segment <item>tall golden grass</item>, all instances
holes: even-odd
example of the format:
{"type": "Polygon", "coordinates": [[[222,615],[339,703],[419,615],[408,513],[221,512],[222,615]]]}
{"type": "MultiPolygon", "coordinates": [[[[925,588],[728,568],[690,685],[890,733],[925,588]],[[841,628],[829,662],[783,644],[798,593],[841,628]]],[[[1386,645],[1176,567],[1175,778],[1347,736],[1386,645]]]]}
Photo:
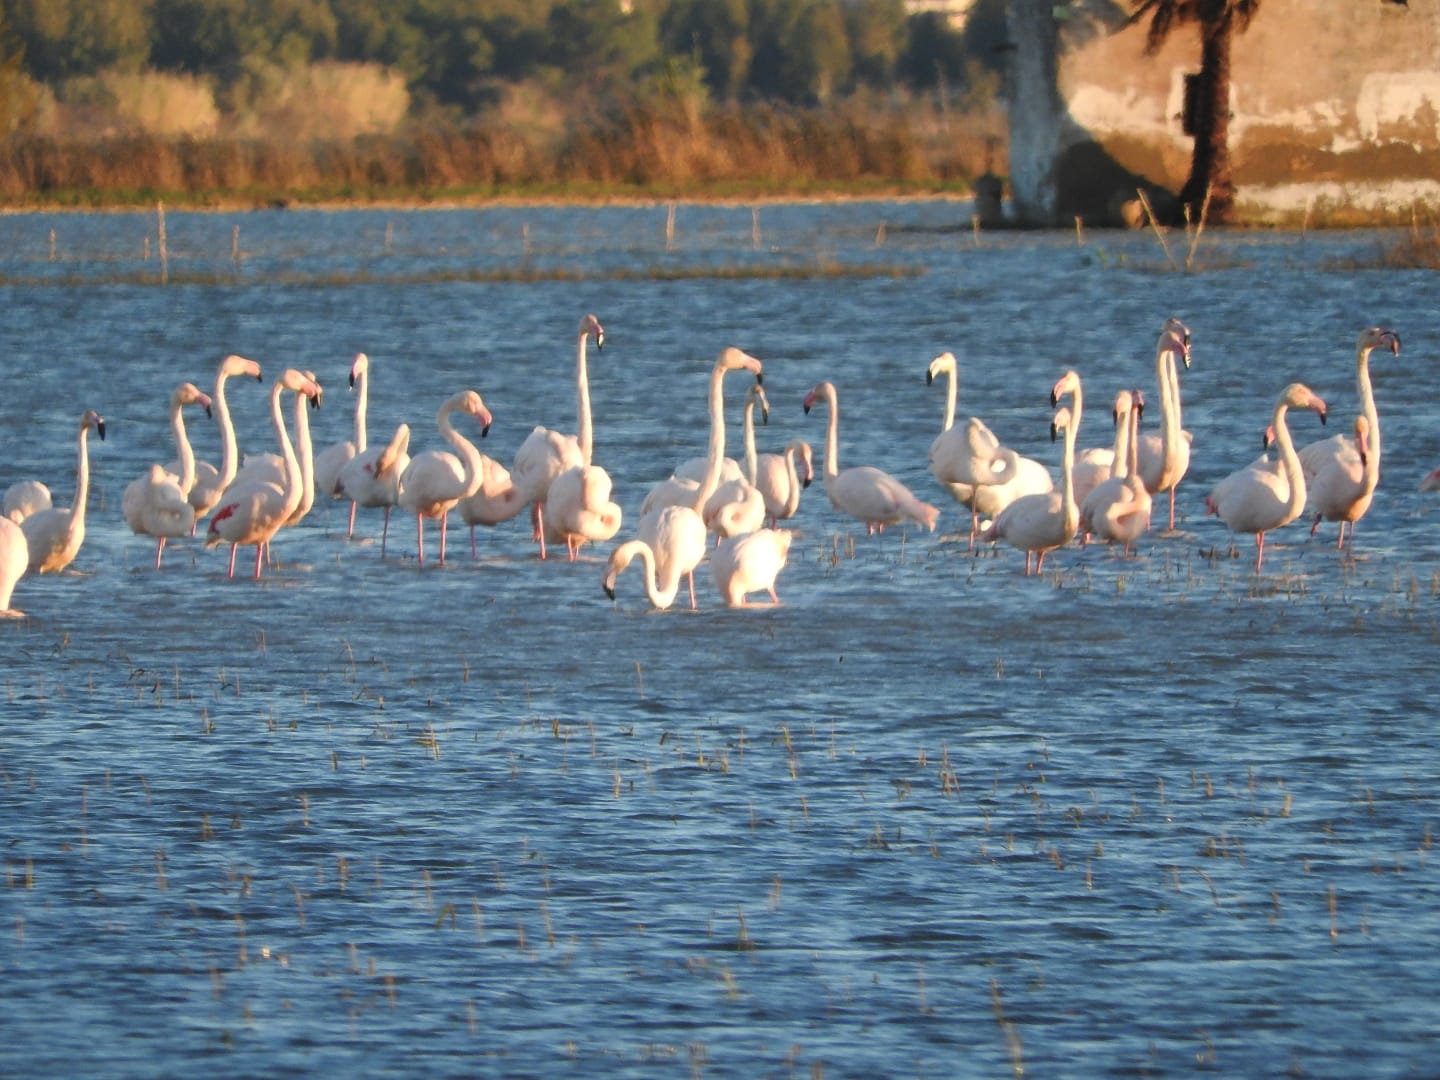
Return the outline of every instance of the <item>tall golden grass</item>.
{"type": "Polygon", "coordinates": [[[627,104],[578,120],[532,126],[503,111],[475,122],[398,124],[381,106],[369,126],[347,131],[328,122],[329,136],[279,125],[263,134],[119,133],[82,138],[51,134],[14,135],[0,142],[0,201],[8,205],[127,205],[161,198],[178,205],[292,202],[432,200],[534,195],[551,197],[674,196],[747,197],[846,190],[924,191],[963,190],[989,166],[1003,173],[1003,146],[994,117],[938,113],[926,103],[853,102],[817,111],[759,105],[699,111],[682,106],[627,104]]]}

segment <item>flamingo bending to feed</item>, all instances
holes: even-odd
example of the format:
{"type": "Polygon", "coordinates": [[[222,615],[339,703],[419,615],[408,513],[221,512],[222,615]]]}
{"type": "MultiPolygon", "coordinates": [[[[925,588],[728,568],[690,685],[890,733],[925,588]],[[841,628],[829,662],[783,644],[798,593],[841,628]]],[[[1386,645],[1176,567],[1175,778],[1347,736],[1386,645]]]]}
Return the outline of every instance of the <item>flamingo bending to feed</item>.
{"type": "Polygon", "coordinates": [[[723,539],[717,546],[711,558],[712,574],[727,607],[748,607],[747,594],[765,590],[773,603],[779,603],[775,582],[778,574],[786,565],[793,536],[792,530],[761,529],[753,532],[723,539]]]}
{"type": "Polygon", "coordinates": [[[612,482],[608,472],[598,465],[572,467],[554,480],[546,497],[544,530],[550,542],[565,542],[569,561],[575,561],[584,543],[608,541],[618,533],[622,520],[622,509],[612,498],[612,482]]]}
{"type": "Polygon", "coordinates": [[[1255,533],[1257,549],[1255,570],[1258,574],[1263,561],[1265,534],[1294,520],[1304,509],[1307,493],[1304,474],[1286,422],[1286,412],[1293,407],[1317,411],[1323,424],[1326,419],[1326,404],[1304,384],[1293,383],[1286,386],[1276,401],[1271,422],[1280,456],[1278,470],[1258,462],[1234,472],[1222,479],[1206,497],[1207,513],[1218,515],[1233,532],[1255,533]]]}
{"type": "MultiPolygon", "coordinates": [[[[314,457],[314,489],[329,499],[342,499],[344,495],[338,484],[340,474],[345,465],[367,449],[368,376],[369,362],[366,353],[357,353],[353,359],[349,374],[349,387],[356,393],[352,438],[328,446],[314,457]]],[[[356,502],[351,498],[347,528],[347,537],[353,536],[356,502]]]]}
{"type": "MultiPolygon", "coordinates": [[[[642,539],[633,539],[617,546],[611,553],[602,583],[603,590],[612,601],[616,599],[615,587],[618,576],[638,557],[642,560],[647,599],[655,609],[664,610],[672,606],[681,585],[681,574],[672,572],[663,582],[657,579],[657,561],[655,550],[642,539]]],[[[663,512],[677,508],[664,508],[663,512]]]]}
{"type": "Polygon", "coordinates": [[[829,411],[823,483],[832,506],[864,523],[869,534],[883,531],[885,525],[910,520],[933,532],[940,513],[937,508],[920,500],[902,483],[889,474],[872,466],[852,467],[841,472],[838,467],[838,398],[834,385],[827,380],[815,385],[803,401],[807,415],[818,401],[824,401],[829,411]]]}
{"type": "Polygon", "coordinates": [[[695,609],[694,570],[705,557],[708,533],[702,512],[720,485],[725,466],[725,427],[723,393],[724,376],[731,371],[743,370],[754,374],[758,386],[763,378],[763,366],[758,359],[733,346],[721,351],[712,366],[708,382],[707,403],[710,426],[704,473],[700,481],[673,477],[650,491],[643,505],[637,536],[650,547],[656,564],[657,579],[663,580],[686,578],[691,608],[695,609]]]}
{"type": "Polygon", "coordinates": [[[981,539],[993,543],[1000,539],[1025,552],[1027,577],[1031,572],[1031,557],[1035,556],[1034,574],[1041,574],[1045,555],[1069,542],[1078,530],[1079,508],[1075,498],[1073,472],[1075,444],[1083,410],[1083,396],[1079,374],[1071,369],[1065,373],[1052,389],[1051,401],[1054,406],[1067,394],[1071,396],[1071,406],[1059,406],[1050,425],[1052,441],[1063,432],[1064,442],[1061,473],[1062,491],[1028,495],[1015,500],[996,517],[981,539]]]}
{"type": "Polygon", "coordinates": [[[757,383],[747,389],[743,426],[745,455],[744,475],[733,480],[723,481],[707,501],[702,512],[707,527],[717,534],[717,539],[753,531],[763,526],[767,511],[764,497],[757,486],[758,458],[755,442],[753,413],[757,404],[762,408],[762,423],[768,424],[769,408],[763,385],[757,383]]]}
{"type": "Polygon", "coordinates": [[[156,537],[155,568],[160,568],[164,548],[168,538],[192,535],[195,523],[195,509],[189,500],[189,493],[195,482],[196,474],[195,456],[187,435],[182,408],[190,404],[202,405],[207,416],[211,415],[211,398],[192,383],[179,384],[172,393],[169,406],[170,424],[177,448],[180,471],[177,477],[158,464],[152,464],[146,474],[131,482],[122,496],[122,512],[133,534],[156,537]]]}
{"type": "Polygon", "coordinates": [[[514,482],[524,493],[531,507],[533,538],[538,542],[542,559],[546,557],[546,531],[544,523],[544,507],[549,490],[555,479],[571,468],[591,465],[593,446],[593,438],[587,364],[587,343],[593,336],[598,352],[604,349],[604,331],[594,314],[586,314],[579,322],[576,351],[577,434],[569,435],[540,426],[535,427],[517,450],[510,470],[514,482]]]}
{"type": "Polygon", "coordinates": [[[1079,530],[1104,541],[1121,543],[1126,557],[1130,552],[1131,544],[1149,529],[1153,501],[1138,473],[1138,431],[1144,402],[1138,392],[1122,391],[1117,397],[1115,409],[1117,432],[1115,448],[1115,465],[1111,477],[1095,487],[1081,503],[1079,530]]]}
{"type": "Polygon", "coordinates": [[[24,613],[10,607],[14,587],[29,567],[28,546],[22,528],[7,517],[0,517],[0,617],[20,617],[24,613]]]}
{"type": "Polygon", "coordinates": [[[12,522],[18,524],[33,513],[52,506],[52,498],[48,487],[40,481],[32,480],[22,480],[10,485],[6,490],[3,502],[3,516],[12,522]]]}
{"type": "Polygon", "coordinates": [[[1312,536],[1322,519],[1339,521],[1338,547],[1345,547],[1347,534],[1353,548],[1354,524],[1367,513],[1373,499],[1374,485],[1366,489],[1372,460],[1377,485],[1381,461],[1381,441],[1380,424],[1369,371],[1370,355],[1377,349],[1389,349],[1394,356],[1400,354],[1400,335],[1386,328],[1370,327],[1359,333],[1356,345],[1356,381],[1360,407],[1360,418],[1364,420],[1366,440],[1363,453],[1358,433],[1353,440],[1342,434],[1313,442],[1299,449],[1298,454],[1311,498],[1310,510],[1315,514],[1312,536]],[[1316,480],[1327,472],[1329,478],[1317,488],[1316,480]]]}
{"type": "Polygon", "coordinates": [[[414,456],[399,478],[399,505],[416,515],[418,563],[424,567],[424,546],[423,523],[426,518],[439,520],[439,561],[442,566],[445,560],[448,512],[462,499],[474,494],[481,482],[481,456],[475,445],[453,427],[450,418],[452,413],[458,412],[471,417],[481,425],[481,437],[487,436],[493,418],[477,392],[467,389],[448,398],[440,407],[437,414],[437,426],[442,436],[457,452],[428,450],[414,456]]]}
{"type": "Polygon", "coordinates": [[[78,554],[85,536],[85,516],[89,482],[87,437],[90,430],[94,429],[103,442],[105,435],[105,421],[95,410],[87,410],[81,415],[77,438],[77,474],[74,503],[70,509],[52,507],[40,510],[28,516],[20,524],[27,544],[30,572],[43,574],[61,571],[70,565],[78,554]]]}
{"type": "Polygon", "coordinates": [[[1169,492],[1169,531],[1174,530],[1176,488],[1188,470],[1192,435],[1182,429],[1182,412],[1178,369],[1175,358],[1179,355],[1188,371],[1191,362],[1190,331],[1179,319],[1172,317],[1166,321],[1156,344],[1156,373],[1159,386],[1162,427],[1160,436],[1143,435],[1138,445],[1140,474],[1148,491],[1153,495],[1169,492]]]}
{"type": "Polygon", "coordinates": [[[265,480],[234,483],[223,493],[214,510],[207,533],[206,547],[228,542],[231,547],[227,576],[233,578],[238,546],[254,545],[256,549],[254,579],[260,579],[263,555],[271,539],[290,518],[299,504],[302,494],[300,467],[283,415],[280,398],[283,392],[291,391],[313,400],[320,396],[320,387],[303,373],[294,369],[286,369],[270,391],[270,413],[285,470],[284,485],[265,480]]]}
{"type": "Polygon", "coordinates": [[[370,445],[343,466],[336,480],[336,491],[359,506],[369,508],[381,507],[385,513],[382,532],[382,560],[386,555],[389,517],[399,498],[399,478],[410,463],[408,449],[411,433],[408,424],[401,423],[397,428],[390,441],[381,445],[370,445]]]}
{"type": "Polygon", "coordinates": [[[808,442],[796,439],[787,443],[782,454],[763,454],[758,456],[755,485],[760,491],[765,504],[770,526],[775,527],[779,521],[791,518],[797,512],[802,491],[812,483],[814,474],[812,450],[808,442]]]}
{"type": "MultiPolygon", "coordinates": [[[[188,498],[195,511],[195,519],[197,523],[212,511],[226,489],[233,485],[239,466],[239,455],[236,436],[226,396],[226,382],[233,376],[244,376],[263,381],[259,363],[231,353],[223,358],[218,366],[212,396],[214,415],[220,427],[221,449],[221,463],[219,469],[205,461],[196,461],[196,479],[190,490],[188,498]]],[[[167,471],[178,475],[182,465],[177,461],[167,465],[167,471]]]]}
{"type": "Polygon", "coordinates": [[[930,471],[958,503],[970,510],[969,546],[973,552],[981,516],[992,518],[1021,495],[1046,493],[1054,489],[1053,478],[1043,465],[1002,445],[986,424],[976,416],[968,418],[963,427],[955,424],[957,396],[957,363],[953,353],[946,351],[932,360],[927,370],[927,386],[941,376],[947,377],[944,415],[941,433],[932,442],[928,457],[930,471]]]}

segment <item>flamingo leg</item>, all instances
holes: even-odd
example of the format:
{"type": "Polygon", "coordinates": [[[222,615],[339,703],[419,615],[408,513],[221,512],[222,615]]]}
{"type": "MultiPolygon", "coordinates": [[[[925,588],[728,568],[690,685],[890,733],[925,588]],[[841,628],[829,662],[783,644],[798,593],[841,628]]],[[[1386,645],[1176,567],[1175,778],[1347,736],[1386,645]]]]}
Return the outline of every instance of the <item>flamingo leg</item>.
{"type": "Polygon", "coordinates": [[[1256,533],[1257,547],[1257,556],[1255,569],[1257,574],[1260,572],[1264,550],[1264,532],[1256,533]]]}
{"type": "Polygon", "coordinates": [[[382,530],[382,560],[385,558],[388,535],[388,526],[391,509],[388,505],[384,508],[384,522],[382,530]]]}
{"type": "Polygon", "coordinates": [[[439,527],[440,533],[439,564],[443,566],[445,562],[448,515],[448,510],[440,515],[440,523],[439,527]]]}
{"type": "Polygon", "coordinates": [[[155,569],[159,571],[161,564],[161,559],[166,541],[166,537],[160,536],[157,541],[155,564],[155,569]]]}
{"type": "Polygon", "coordinates": [[[353,538],[353,534],[357,505],[356,501],[351,501],[350,505],[347,532],[347,539],[353,538]]]}
{"type": "Polygon", "coordinates": [[[1176,485],[1172,485],[1169,492],[1169,530],[1173,531],[1175,527],[1175,509],[1176,485]]]}
{"type": "Polygon", "coordinates": [[[254,574],[254,580],[260,580],[263,557],[266,550],[266,546],[263,542],[256,545],[256,556],[254,574]]]}
{"type": "Polygon", "coordinates": [[[547,553],[544,534],[543,521],[543,507],[537,502],[532,504],[533,537],[539,544],[539,555],[542,560],[547,559],[547,553]]]}
{"type": "Polygon", "coordinates": [[[689,591],[690,604],[691,610],[695,610],[697,606],[694,588],[694,579],[693,570],[686,573],[689,591]]]}
{"type": "Polygon", "coordinates": [[[417,548],[419,565],[422,569],[424,565],[423,517],[423,516],[417,514],[417,548]]]}
{"type": "Polygon", "coordinates": [[[227,576],[233,579],[235,567],[238,545],[232,543],[227,576]]]}

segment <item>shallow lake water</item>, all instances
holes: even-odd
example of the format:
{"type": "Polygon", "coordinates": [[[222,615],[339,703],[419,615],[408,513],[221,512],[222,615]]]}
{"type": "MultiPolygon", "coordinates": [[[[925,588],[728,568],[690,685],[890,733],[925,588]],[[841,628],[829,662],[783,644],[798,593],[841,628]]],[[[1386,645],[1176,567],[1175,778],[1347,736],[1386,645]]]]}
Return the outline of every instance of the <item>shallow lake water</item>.
{"type": "MultiPolygon", "coordinates": [[[[1440,579],[1440,506],[1415,488],[1440,459],[1433,366],[1440,309],[1433,273],[1343,268],[1385,242],[1383,234],[1204,234],[1186,274],[1148,233],[972,233],[965,203],[677,207],[668,207],[168,214],[166,285],[161,286],[154,214],[0,216],[0,484],[38,477],[66,504],[75,486],[75,422],[86,407],[106,416],[107,438],[91,440],[87,541],[68,573],[22,579],[12,602],[27,618],[0,621],[0,1074],[14,1075],[826,1076],[1429,1076],[1440,1017],[1440,880],[1433,851],[1440,741],[1432,704],[1440,579]],[[896,527],[874,537],[831,508],[818,481],[803,497],[777,606],[726,610],[702,567],[699,610],[650,611],[633,569],[611,603],[599,587],[608,546],[540,562],[522,519],[469,536],[454,522],[446,564],[416,562],[414,523],[397,516],[382,560],[376,510],[346,540],[344,507],[325,503],[273,543],[275,564],[259,581],[225,578],[225,551],[175,541],[155,572],[152,541],[129,534],[119,504],[128,481],[173,455],[164,409],[178,380],[210,388],[219,357],[240,352],[265,366],[266,386],[228,384],[241,449],[272,449],[265,392],[284,366],[313,369],[327,392],[311,427],[318,447],[351,434],[350,357],[371,356],[370,441],[410,423],[413,450],[440,446],[434,410],[454,390],[477,388],[495,418],[482,450],[506,464],[534,424],[574,430],[574,328],[587,310],[606,326],[605,350],[589,353],[597,461],[611,472],[630,536],[646,489],[704,447],[709,364],[732,343],[762,359],[772,412],[759,449],[806,437],[823,459],[825,410],[805,415],[801,399],[822,378],[839,388],[841,464],[885,467],[944,511],[938,533],[896,527]],[[943,349],[959,357],[961,415],[982,415],[1006,442],[1056,468],[1048,389],[1070,367],[1088,391],[1080,446],[1109,445],[1114,392],[1155,388],[1154,341],[1170,314],[1191,327],[1195,358],[1181,385],[1194,451],[1172,531],[1152,531],[1129,560],[1104,545],[1057,550],[1033,578],[1010,547],[968,553],[962,513],[925,468],[944,398],[924,372],[943,349]],[[1330,426],[1293,416],[1297,443],[1350,429],[1356,334],[1378,323],[1401,333],[1403,350],[1371,361],[1385,444],[1381,487],[1348,555],[1300,520],[1273,533],[1257,576],[1253,543],[1204,514],[1204,492],[1256,455],[1277,392],[1299,378],[1330,403],[1330,426]]],[[[216,425],[188,416],[200,458],[218,461],[216,425]]],[[[731,453],[739,452],[740,380],[727,383],[731,453]]]]}

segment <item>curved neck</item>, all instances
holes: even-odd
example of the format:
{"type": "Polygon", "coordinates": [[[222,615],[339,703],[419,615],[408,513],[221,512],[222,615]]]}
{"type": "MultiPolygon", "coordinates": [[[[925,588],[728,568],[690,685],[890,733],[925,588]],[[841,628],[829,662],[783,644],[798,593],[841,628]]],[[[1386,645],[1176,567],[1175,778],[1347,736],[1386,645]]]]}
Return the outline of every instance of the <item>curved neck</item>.
{"type": "Polygon", "coordinates": [[[1289,495],[1286,503],[1288,515],[1287,522],[1300,514],[1306,502],[1307,492],[1303,469],[1293,443],[1286,420],[1288,405],[1282,400],[1276,403],[1272,418],[1272,425],[1275,431],[1280,461],[1289,485],[1289,495]]]}
{"type": "Polygon", "coordinates": [[[1115,439],[1113,451],[1114,455],[1111,470],[1111,477],[1122,480],[1131,471],[1130,452],[1132,437],[1132,417],[1135,411],[1132,407],[1126,410],[1124,414],[1117,418],[1115,439]]]}
{"type": "Polygon", "coordinates": [[[282,520],[290,515],[299,504],[301,493],[301,476],[299,466],[289,433],[284,422],[280,398],[285,389],[282,381],[277,381],[272,388],[270,396],[270,407],[272,423],[280,445],[282,461],[286,478],[285,497],[286,513],[282,516],[282,520]]]}
{"type": "Polygon", "coordinates": [[[455,449],[461,460],[465,487],[461,497],[468,498],[478,490],[481,479],[481,456],[475,445],[453,427],[450,421],[450,414],[456,406],[453,402],[447,402],[440,410],[437,416],[437,425],[442,435],[455,449]]]}
{"type": "Polygon", "coordinates": [[[225,393],[225,384],[229,376],[227,372],[222,371],[216,379],[213,397],[214,410],[220,425],[221,447],[221,461],[219,487],[222,490],[228,487],[234,479],[238,468],[238,453],[235,433],[225,393]]]}
{"type": "Polygon", "coordinates": [[[1129,413],[1129,433],[1125,463],[1128,475],[1139,477],[1138,457],[1140,438],[1139,426],[1140,422],[1140,411],[1132,407],[1129,413]]]}
{"type": "Polygon", "coordinates": [[[588,389],[587,350],[588,331],[581,331],[577,343],[576,373],[577,391],[577,441],[585,466],[592,464],[593,438],[590,398],[588,389]]]}
{"type": "Polygon", "coordinates": [[[796,460],[798,452],[796,446],[790,445],[785,448],[783,458],[788,479],[788,485],[785,503],[785,518],[791,518],[797,512],[802,484],[798,471],[796,460]]]}
{"type": "Polygon", "coordinates": [[[366,420],[368,404],[368,368],[364,368],[356,377],[356,401],[353,431],[353,439],[356,455],[361,453],[367,448],[367,425],[366,420]]]}
{"type": "Polygon", "coordinates": [[[704,505],[719,486],[725,453],[725,424],[723,410],[723,382],[726,368],[717,363],[712,370],[708,392],[708,408],[711,426],[707,452],[707,465],[705,475],[690,505],[698,513],[703,513],[704,505]]]}
{"type": "Polygon", "coordinates": [[[1373,346],[1366,346],[1357,350],[1356,371],[1357,388],[1360,400],[1362,413],[1369,423],[1367,461],[1368,472],[1368,457],[1373,457],[1377,471],[1381,452],[1381,439],[1378,413],[1374,400],[1368,365],[1369,359],[1373,346]]]}
{"type": "Polygon", "coordinates": [[[297,393],[295,405],[295,430],[296,434],[298,475],[301,495],[300,505],[307,511],[313,503],[314,493],[314,459],[308,412],[311,400],[303,393],[297,393]]]}
{"type": "Polygon", "coordinates": [[[1163,380],[1161,384],[1162,442],[1167,458],[1181,437],[1181,406],[1178,371],[1173,350],[1166,349],[1161,351],[1159,367],[1163,373],[1163,380]]]}
{"type": "Polygon", "coordinates": [[[680,587],[680,575],[676,573],[661,587],[656,575],[656,562],[653,549],[642,540],[632,540],[621,546],[625,553],[622,557],[621,568],[628,564],[632,558],[639,557],[643,565],[645,586],[648,598],[653,607],[662,609],[668,608],[674,601],[680,587]]]}
{"type": "Polygon", "coordinates": [[[1062,463],[1063,484],[1061,510],[1067,538],[1075,533],[1078,528],[1079,518],[1079,508],[1075,498],[1073,479],[1073,470],[1076,440],[1081,416],[1081,396],[1078,386],[1074,394],[1071,420],[1065,429],[1062,463]]]}
{"type": "Polygon", "coordinates": [[[189,441],[183,417],[183,405],[178,395],[172,397],[170,411],[171,427],[176,442],[178,458],[180,464],[179,487],[187,497],[194,485],[196,472],[194,451],[189,441]]]}

